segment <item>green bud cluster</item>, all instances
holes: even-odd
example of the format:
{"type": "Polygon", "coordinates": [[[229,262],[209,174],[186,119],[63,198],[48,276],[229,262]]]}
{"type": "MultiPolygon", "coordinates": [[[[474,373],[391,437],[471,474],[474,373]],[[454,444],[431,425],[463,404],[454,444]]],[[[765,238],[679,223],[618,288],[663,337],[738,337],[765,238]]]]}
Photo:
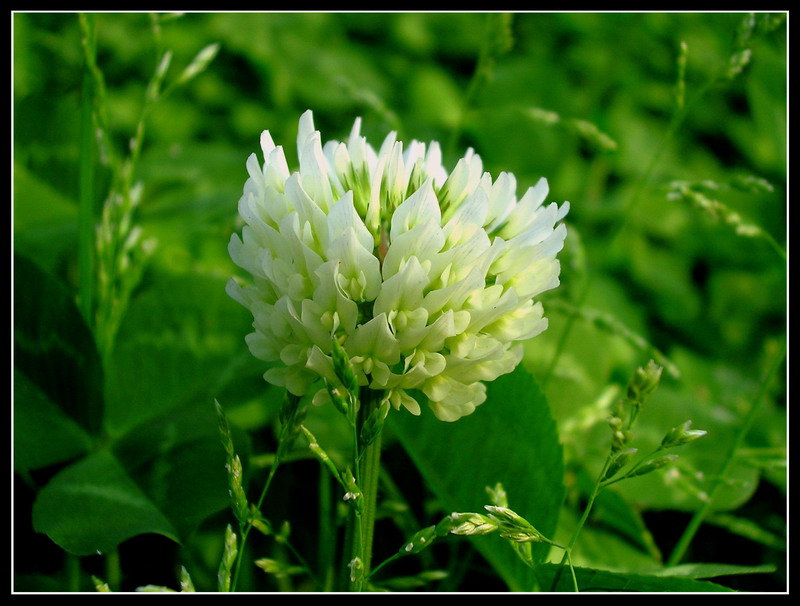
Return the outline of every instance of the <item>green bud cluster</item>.
{"type": "Polygon", "coordinates": [[[641,476],[661,468],[671,463],[678,458],[678,455],[670,454],[657,457],[638,467],[631,471],[629,477],[641,476]]]}
{"type": "Polygon", "coordinates": [[[603,480],[608,480],[615,476],[618,472],[628,464],[631,459],[639,450],[635,448],[629,448],[618,452],[613,458],[604,475],[603,480]]]}
{"type": "Polygon", "coordinates": [[[226,463],[225,467],[227,472],[229,491],[233,512],[238,522],[242,525],[246,523],[248,515],[248,504],[243,485],[243,471],[240,458],[234,451],[234,447],[228,422],[221,405],[215,400],[215,406],[218,418],[221,441],[226,454],[226,463]]]}
{"type": "Polygon", "coordinates": [[[454,512],[440,522],[435,528],[437,536],[443,536],[447,534],[452,534],[462,536],[484,535],[492,533],[499,528],[499,524],[494,520],[488,516],[481,514],[468,512],[466,513],[460,513],[454,512]]]}
{"type": "Polygon", "coordinates": [[[692,421],[688,420],[682,424],[673,428],[666,434],[661,443],[661,448],[666,449],[686,444],[696,440],[706,435],[708,431],[702,430],[694,430],[690,429],[692,421]]]}
{"type": "Polygon", "coordinates": [[[627,387],[627,399],[636,406],[642,406],[658,386],[663,369],[651,359],[646,366],[637,368],[627,387]]]}
{"type": "Polygon", "coordinates": [[[237,542],[237,537],[229,524],[226,528],[224,543],[224,549],[218,572],[218,591],[222,592],[226,592],[230,591],[231,581],[231,574],[238,551],[237,542]]]}
{"type": "Polygon", "coordinates": [[[181,592],[194,592],[196,591],[192,580],[188,572],[184,566],[181,566],[179,577],[180,583],[180,588],[181,592]]]}
{"type": "Polygon", "coordinates": [[[360,434],[360,441],[363,448],[373,443],[382,430],[390,408],[390,402],[387,397],[376,409],[372,411],[363,424],[360,434]]]}
{"type": "Polygon", "coordinates": [[[348,465],[346,471],[340,474],[340,481],[346,491],[343,500],[350,503],[354,508],[357,514],[361,514],[363,510],[363,495],[356,483],[355,477],[348,465]]]}
{"type": "Polygon", "coordinates": [[[349,562],[348,566],[350,569],[350,583],[355,583],[363,575],[363,571],[364,567],[363,562],[360,557],[355,557],[349,562]]]}
{"type": "Polygon", "coordinates": [[[410,554],[415,554],[430,546],[437,536],[437,526],[429,526],[416,533],[400,548],[399,552],[401,555],[410,554]]]}
{"type": "Polygon", "coordinates": [[[305,569],[300,566],[293,566],[277,560],[269,558],[262,558],[255,560],[254,564],[267,573],[279,578],[286,578],[292,575],[305,573],[305,569]]]}
{"type": "Polygon", "coordinates": [[[249,518],[251,526],[266,536],[272,536],[274,533],[270,522],[265,518],[263,516],[254,503],[250,509],[250,518],[249,518]]]}
{"type": "Polygon", "coordinates": [[[508,498],[502,483],[498,482],[494,488],[486,486],[486,490],[492,504],[496,506],[504,507],[508,507],[508,498]]]}
{"type": "Polygon", "coordinates": [[[285,399],[279,415],[281,422],[281,430],[279,440],[277,455],[278,459],[282,458],[291,448],[295,441],[301,430],[302,423],[305,418],[307,410],[306,407],[300,408],[300,398],[287,391],[285,394],[285,399]]]}
{"type": "Polygon", "coordinates": [[[550,542],[527,521],[509,508],[490,505],[486,505],[485,509],[490,512],[489,517],[498,523],[501,537],[517,542],[523,543],[528,542],[550,542]]]}

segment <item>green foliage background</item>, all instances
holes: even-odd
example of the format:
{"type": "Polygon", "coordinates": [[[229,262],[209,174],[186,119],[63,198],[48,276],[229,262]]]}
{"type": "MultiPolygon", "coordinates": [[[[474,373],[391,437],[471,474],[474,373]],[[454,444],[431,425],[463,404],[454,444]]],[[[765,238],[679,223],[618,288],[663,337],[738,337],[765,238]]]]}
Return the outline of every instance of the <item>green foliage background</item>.
{"type": "MultiPolygon", "coordinates": [[[[690,419],[710,435],[686,448],[673,470],[622,483],[604,495],[579,542],[574,561],[586,569],[638,573],[659,569],[719,472],[786,333],[787,31],[780,15],[759,14],[743,38],[743,13],[530,13],[513,15],[441,13],[192,13],[154,21],[146,14],[97,14],[97,64],[105,75],[110,140],[122,153],[135,133],[149,81],[165,49],[174,53],[168,83],[208,44],[219,44],[219,53],[203,72],[159,101],[147,116],[143,151],[134,176],[144,191],[134,219],[157,245],[135,290],[111,352],[101,361],[72,304],[79,289],[78,226],[83,55],[77,14],[15,13],[13,17],[13,230],[15,258],[14,513],[16,591],[92,590],[89,574],[106,575],[120,569],[119,587],[129,590],[148,583],[176,586],[176,566],[186,565],[199,590],[214,590],[224,528],[230,518],[213,402],[217,398],[229,414],[239,452],[253,454],[244,470],[257,494],[275,438],[274,428],[281,395],[261,380],[263,369],[244,347],[249,315],[224,293],[225,282],[237,271],[226,254],[250,153],[259,151],[258,136],[268,128],[292,164],[298,116],[310,107],[324,140],[346,138],[355,116],[363,116],[362,131],[376,148],[390,129],[402,140],[439,140],[451,168],[466,147],[474,147],[490,173],[514,172],[520,193],[546,175],[552,201],[571,201],[560,288],[543,298],[550,329],[526,345],[525,367],[542,388],[564,454],[526,463],[563,471],[565,497],[554,538],[566,542],[608,447],[607,410],[636,367],[654,357],[668,368],[637,427],[636,444],[644,453],[670,428],[690,419]],[[128,497],[124,528],[87,509],[84,522],[60,515],[77,481],[92,494],[115,487],[128,497]],[[730,223],[670,194],[674,181],[686,182],[768,236],[744,238],[730,223]],[[745,47],[753,53],[741,72],[727,77],[733,55],[745,47]],[[687,44],[685,79],[678,78],[682,42],[687,44]],[[93,556],[95,543],[114,557],[93,556]],[[685,85],[685,115],[676,103],[685,85]]],[[[725,584],[736,589],[778,591],[786,587],[786,437],[785,368],[780,367],[707,518],[684,561],[773,566],[768,574],[729,577],[725,584]]],[[[413,445],[413,419],[402,419],[389,431],[385,465],[409,503],[387,499],[383,526],[390,555],[412,533],[456,507],[431,479],[448,461],[413,445]]],[[[301,458],[282,471],[267,509],[276,521],[290,518],[296,545],[313,553],[318,492],[325,490],[315,462],[301,458]]],[[[478,591],[514,588],[500,561],[476,540],[452,542],[423,565],[462,563],[459,573],[426,589],[478,591]]],[[[312,410],[307,423],[333,457],[346,451],[346,437],[332,411],[312,410]]],[[[91,202],[98,217],[112,177],[102,153],[96,156],[91,202]]],[[[241,582],[249,590],[287,589],[288,584],[250,570],[241,582]]],[[[469,473],[467,452],[452,444],[453,471],[469,473]]],[[[252,546],[254,559],[281,549],[266,539],[252,546]]],[[[503,448],[503,429],[485,438],[487,453],[503,448]]],[[[536,503],[520,476],[517,503],[536,503]]],[[[514,508],[514,476],[502,479],[514,508]]],[[[473,498],[482,503],[484,484],[474,486],[473,498]]],[[[541,452],[534,444],[518,456],[541,452]]]]}

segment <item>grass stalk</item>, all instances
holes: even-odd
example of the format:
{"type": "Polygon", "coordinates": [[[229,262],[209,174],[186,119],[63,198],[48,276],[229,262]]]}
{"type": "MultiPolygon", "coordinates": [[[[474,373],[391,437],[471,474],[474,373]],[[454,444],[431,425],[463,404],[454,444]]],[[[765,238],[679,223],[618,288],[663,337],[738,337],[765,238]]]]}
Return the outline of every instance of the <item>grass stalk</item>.
{"type": "Polygon", "coordinates": [[[676,566],[684,556],[697,532],[711,510],[715,497],[725,481],[732,464],[736,459],[742,444],[759,410],[764,397],[785,356],[786,350],[786,342],[784,341],[780,349],[775,355],[763,378],[756,394],[734,440],[731,444],[725,458],[721,469],[715,479],[706,499],[693,515],[670,555],[666,566],[676,566]]]}
{"type": "Polygon", "coordinates": [[[89,67],[85,64],[83,78],[80,123],[79,180],[78,244],[79,290],[78,304],[82,315],[89,326],[93,325],[92,315],[93,309],[95,232],[94,227],[94,146],[93,93],[92,77],[89,67]]]}

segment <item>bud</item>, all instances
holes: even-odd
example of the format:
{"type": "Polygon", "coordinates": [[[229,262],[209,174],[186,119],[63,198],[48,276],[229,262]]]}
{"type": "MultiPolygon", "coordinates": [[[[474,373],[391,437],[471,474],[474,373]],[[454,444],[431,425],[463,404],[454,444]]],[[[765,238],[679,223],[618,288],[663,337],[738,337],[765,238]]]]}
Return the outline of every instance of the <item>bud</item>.
{"type": "Polygon", "coordinates": [[[135,592],[153,593],[175,593],[174,589],[165,586],[161,586],[149,584],[148,585],[136,587],[135,592]]]}
{"type": "Polygon", "coordinates": [[[237,541],[237,536],[232,530],[231,526],[227,524],[224,541],[224,550],[217,576],[218,580],[218,591],[222,592],[226,592],[230,591],[232,569],[238,552],[237,541]]]}
{"type": "Polygon", "coordinates": [[[288,521],[284,521],[281,526],[279,532],[274,535],[277,543],[283,544],[287,542],[291,531],[290,523],[288,521]]]}
{"type": "Polygon", "coordinates": [[[487,486],[486,490],[489,496],[491,503],[496,506],[504,507],[508,507],[508,502],[507,495],[502,484],[498,482],[493,489],[487,486]]]}
{"type": "Polygon", "coordinates": [[[738,76],[750,62],[752,57],[752,52],[750,48],[745,48],[733,54],[729,59],[726,72],[726,77],[731,80],[738,76]]]}
{"type": "Polygon", "coordinates": [[[279,572],[282,567],[281,563],[276,560],[268,558],[262,558],[255,560],[254,564],[269,574],[275,574],[279,572]]]}
{"type": "Polygon", "coordinates": [[[350,408],[348,404],[347,399],[343,393],[341,388],[331,385],[329,381],[325,380],[325,384],[331,400],[334,405],[339,412],[348,417],[348,415],[350,408]]]}
{"type": "Polygon", "coordinates": [[[679,456],[670,454],[655,458],[635,470],[629,474],[629,477],[634,477],[644,475],[672,463],[679,456]]]}
{"type": "Polygon", "coordinates": [[[689,429],[692,423],[691,419],[687,421],[668,432],[661,442],[661,448],[665,449],[686,444],[702,437],[708,433],[704,430],[693,430],[689,429]]]}
{"type": "Polygon", "coordinates": [[[435,527],[437,536],[443,536],[449,533],[462,536],[484,535],[493,532],[499,528],[499,524],[489,516],[476,513],[460,513],[454,512],[444,519],[435,527]]]}
{"type": "Polygon", "coordinates": [[[437,526],[430,526],[416,533],[400,548],[399,553],[401,554],[414,554],[418,553],[429,546],[437,536],[436,531],[437,526]]]}
{"type": "Polygon", "coordinates": [[[612,438],[612,452],[617,452],[621,450],[632,438],[632,432],[628,430],[618,430],[614,432],[612,438]]]}
{"type": "Polygon", "coordinates": [[[651,359],[646,366],[637,368],[627,388],[627,398],[637,406],[643,405],[659,384],[663,368],[657,364],[651,359]]]}
{"type": "Polygon", "coordinates": [[[606,480],[610,479],[630,461],[631,457],[637,453],[639,449],[633,448],[619,451],[610,464],[602,480],[606,480]]]}
{"type": "Polygon", "coordinates": [[[218,401],[216,399],[214,403],[217,414],[221,441],[224,449],[229,458],[234,455],[234,447],[233,445],[229,427],[224,411],[218,401]]]}
{"type": "Polygon", "coordinates": [[[350,582],[355,583],[361,576],[363,572],[363,562],[359,557],[355,557],[348,565],[350,569],[350,582]]]}
{"type": "Polygon", "coordinates": [[[248,502],[243,488],[242,469],[242,465],[238,455],[235,455],[226,466],[228,472],[229,482],[229,492],[231,499],[233,512],[237,520],[240,524],[244,525],[247,521],[248,509],[248,502]]]}
{"type": "Polygon", "coordinates": [[[527,521],[512,510],[506,507],[486,505],[485,509],[490,512],[490,517],[496,520],[500,526],[500,536],[518,543],[546,541],[546,538],[527,521]]]}
{"type": "Polygon", "coordinates": [[[348,466],[345,472],[340,474],[340,480],[346,491],[346,492],[342,499],[347,502],[352,502],[352,505],[357,513],[361,513],[363,505],[362,493],[356,483],[355,478],[349,466],[348,466]]]}
{"type": "Polygon", "coordinates": [[[360,433],[360,440],[363,447],[367,446],[373,442],[383,429],[384,422],[388,414],[390,406],[389,398],[385,398],[379,407],[372,411],[365,421],[360,433]]]}
{"type": "Polygon", "coordinates": [[[244,525],[247,519],[248,505],[243,486],[243,472],[240,458],[235,453],[230,430],[225,414],[220,404],[215,400],[214,404],[217,412],[221,441],[226,454],[226,469],[228,478],[229,494],[234,515],[239,523],[244,525]]]}
{"type": "Polygon", "coordinates": [[[280,561],[269,558],[261,558],[254,561],[257,566],[269,574],[273,575],[277,578],[285,578],[291,575],[304,573],[305,569],[300,566],[293,566],[280,561]]]}
{"type": "Polygon", "coordinates": [[[252,504],[250,508],[250,522],[253,527],[266,536],[272,536],[274,532],[269,521],[263,517],[261,513],[258,509],[255,504],[252,504]]]}
{"type": "Polygon", "coordinates": [[[280,410],[279,418],[282,425],[286,425],[296,415],[300,401],[300,397],[294,395],[287,391],[285,393],[284,401],[280,410]]]}
{"type": "MultiPolygon", "coordinates": [[[[312,453],[329,471],[332,475],[345,485],[342,479],[343,475],[339,471],[334,463],[324,449],[320,446],[315,437],[303,424],[300,428],[304,434],[309,445],[309,449],[312,453]]],[[[353,480],[353,486],[355,481],[353,480]]]]}
{"type": "Polygon", "coordinates": [[[287,391],[281,413],[281,419],[282,423],[276,456],[279,460],[290,450],[296,439],[300,431],[302,423],[306,415],[307,407],[299,408],[299,404],[300,398],[291,394],[287,391]]]}
{"type": "Polygon", "coordinates": [[[181,592],[194,592],[196,591],[192,580],[188,572],[184,566],[181,566],[180,574],[179,576],[181,592]]]}
{"type": "Polygon", "coordinates": [[[352,366],[350,359],[338,339],[332,337],[331,341],[332,345],[332,356],[334,372],[344,386],[351,394],[356,395],[359,390],[358,381],[352,366]]]}
{"type": "Polygon", "coordinates": [[[217,54],[220,47],[219,43],[213,43],[201,49],[191,62],[181,73],[176,81],[176,85],[184,84],[206,69],[217,54]]]}

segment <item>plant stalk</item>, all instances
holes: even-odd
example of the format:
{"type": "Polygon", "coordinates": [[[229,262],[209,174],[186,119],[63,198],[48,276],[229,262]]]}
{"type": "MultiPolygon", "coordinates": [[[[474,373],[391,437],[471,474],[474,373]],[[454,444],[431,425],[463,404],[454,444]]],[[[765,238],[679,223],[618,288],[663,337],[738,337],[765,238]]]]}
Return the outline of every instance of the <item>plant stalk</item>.
{"type": "Polygon", "coordinates": [[[710,511],[717,493],[725,481],[731,465],[736,458],[741,445],[751,426],[759,409],[764,396],[786,353],[786,342],[784,341],[780,349],[776,354],[763,378],[758,391],[736,436],[726,456],[722,467],[706,499],[700,508],[695,512],[672,552],[667,562],[666,566],[674,566],[678,564],[685,554],[696,533],[710,511]]]}
{"type": "Polygon", "coordinates": [[[364,591],[364,584],[370,573],[378,488],[380,472],[381,433],[369,444],[360,450],[360,434],[365,422],[380,404],[382,393],[368,389],[362,389],[357,421],[354,425],[354,458],[356,483],[361,493],[361,503],[360,512],[353,508],[348,519],[345,541],[345,558],[342,564],[342,578],[346,580],[341,584],[352,592],[364,591]],[[357,569],[352,568],[355,561],[361,561],[357,569]]]}

